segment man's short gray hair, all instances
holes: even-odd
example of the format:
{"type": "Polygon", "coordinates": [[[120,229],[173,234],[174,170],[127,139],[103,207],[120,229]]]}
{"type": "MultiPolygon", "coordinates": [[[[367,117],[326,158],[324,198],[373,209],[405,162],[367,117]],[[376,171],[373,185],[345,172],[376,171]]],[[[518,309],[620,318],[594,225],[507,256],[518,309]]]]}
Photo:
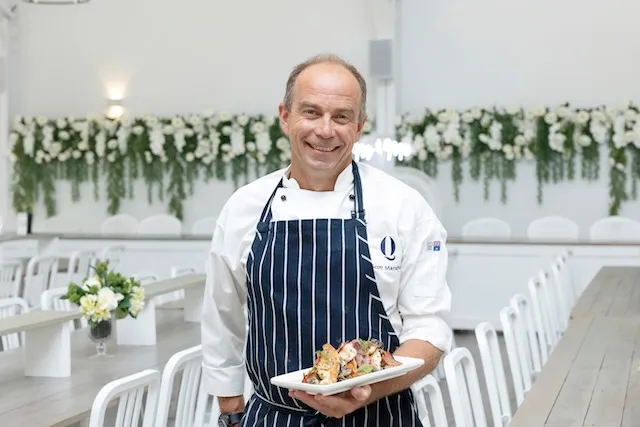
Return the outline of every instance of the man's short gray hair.
{"type": "Polygon", "coordinates": [[[285,108],[291,112],[293,97],[293,90],[298,76],[307,68],[314,65],[327,63],[339,65],[345,68],[355,77],[359,84],[361,92],[361,98],[359,118],[359,122],[366,120],[366,108],[367,86],[365,79],[355,66],[338,56],[339,55],[325,53],[314,56],[295,66],[288,78],[286,85],[285,95],[283,101],[285,108]]]}

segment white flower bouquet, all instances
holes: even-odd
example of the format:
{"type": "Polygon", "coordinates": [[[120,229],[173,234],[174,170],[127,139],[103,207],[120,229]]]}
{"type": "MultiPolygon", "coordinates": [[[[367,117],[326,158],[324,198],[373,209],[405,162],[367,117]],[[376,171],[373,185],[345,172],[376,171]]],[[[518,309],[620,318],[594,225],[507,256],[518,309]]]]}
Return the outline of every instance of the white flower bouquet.
{"type": "Polygon", "coordinates": [[[130,316],[136,318],[145,305],[144,299],[145,295],[144,289],[140,283],[132,278],[124,276],[108,269],[108,261],[99,261],[93,269],[96,273],[86,278],[80,285],[73,283],[69,283],[67,294],[60,298],[66,299],[80,307],[84,316],[92,328],[104,321],[111,321],[113,317],[120,319],[130,316]]]}

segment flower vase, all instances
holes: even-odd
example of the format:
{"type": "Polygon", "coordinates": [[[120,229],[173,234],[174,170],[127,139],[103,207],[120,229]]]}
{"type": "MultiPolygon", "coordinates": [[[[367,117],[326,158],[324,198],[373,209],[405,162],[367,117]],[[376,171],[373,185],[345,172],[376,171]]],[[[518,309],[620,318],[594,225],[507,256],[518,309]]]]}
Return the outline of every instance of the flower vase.
{"type": "Polygon", "coordinates": [[[90,323],[89,328],[89,334],[91,341],[96,342],[96,354],[95,354],[89,358],[107,358],[114,357],[106,353],[107,347],[106,343],[111,336],[112,332],[112,319],[104,320],[97,323],[90,323]]]}

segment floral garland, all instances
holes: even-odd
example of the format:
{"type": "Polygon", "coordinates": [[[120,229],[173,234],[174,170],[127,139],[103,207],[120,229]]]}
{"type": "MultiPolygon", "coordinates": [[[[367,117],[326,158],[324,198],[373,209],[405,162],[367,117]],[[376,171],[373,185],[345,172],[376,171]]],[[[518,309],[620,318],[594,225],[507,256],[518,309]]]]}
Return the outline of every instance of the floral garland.
{"type": "MultiPolygon", "coordinates": [[[[145,180],[149,204],[156,198],[168,204],[168,212],[183,219],[183,201],[193,193],[196,180],[231,179],[236,187],[257,177],[284,167],[290,161],[290,143],[280,128],[276,117],[204,113],[206,114],[163,118],[147,116],[114,120],[99,117],[50,119],[43,117],[19,117],[14,121],[10,136],[13,146],[10,157],[14,168],[12,188],[14,210],[21,212],[32,212],[38,199],[43,198],[47,216],[57,214],[55,181],[64,180],[71,182],[71,200],[79,201],[81,184],[92,181],[94,198],[98,200],[104,185],[110,215],[118,214],[123,199],[134,197],[134,183],[139,179],[145,180]]],[[[578,177],[591,181],[599,179],[600,146],[607,145],[609,149],[610,215],[618,214],[624,201],[637,197],[637,182],[640,177],[640,110],[632,105],[616,108],[577,109],[565,104],[557,107],[526,110],[515,108],[428,110],[421,116],[403,115],[397,121],[397,139],[413,146],[414,154],[400,161],[436,177],[440,162],[451,161],[455,200],[459,200],[459,189],[463,179],[463,163],[468,162],[470,178],[484,183],[484,197],[488,200],[491,181],[501,182],[501,201],[506,203],[508,183],[516,179],[516,163],[526,161],[535,162],[538,185],[538,202],[542,203],[544,185],[578,177]]],[[[371,132],[372,122],[366,122],[364,134],[371,132]]]]}
{"type": "Polygon", "coordinates": [[[637,183],[640,178],[640,111],[634,104],[619,108],[603,107],[589,109],[572,107],[567,103],[553,109],[544,107],[528,110],[517,108],[472,109],[461,111],[450,109],[433,111],[428,109],[423,116],[404,115],[397,120],[397,137],[402,141],[413,145],[414,154],[405,162],[433,177],[437,176],[439,162],[451,161],[455,200],[459,201],[459,189],[463,179],[463,162],[468,161],[470,177],[476,181],[483,180],[485,201],[489,198],[490,183],[497,179],[501,184],[501,202],[506,203],[508,182],[516,179],[516,161],[534,161],[536,166],[538,203],[542,203],[544,185],[550,182],[556,183],[565,179],[574,180],[580,171],[581,178],[591,181],[599,179],[600,146],[607,145],[609,150],[609,192],[610,198],[609,215],[618,215],[622,202],[637,197],[637,183]]]}
{"type": "Polygon", "coordinates": [[[134,198],[134,182],[141,177],[146,183],[149,203],[153,202],[155,196],[163,202],[167,198],[168,212],[183,219],[183,201],[194,192],[194,183],[201,178],[208,181],[214,178],[221,180],[227,179],[229,172],[236,187],[251,179],[251,175],[258,176],[277,170],[287,164],[290,158],[290,144],[280,128],[276,117],[206,113],[202,115],[180,116],[165,118],[148,116],[115,120],[100,117],[48,119],[44,117],[19,117],[15,119],[10,137],[13,145],[11,159],[14,168],[12,188],[14,209],[19,212],[32,212],[39,197],[43,197],[47,216],[56,215],[55,180],[65,180],[71,182],[71,200],[79,201],[81,184],[89,181],[93,182],[94,198],[99,199],[101,185],[104,180],[109,212],[112,216],[119,212],[124,197],[134,198]]]}

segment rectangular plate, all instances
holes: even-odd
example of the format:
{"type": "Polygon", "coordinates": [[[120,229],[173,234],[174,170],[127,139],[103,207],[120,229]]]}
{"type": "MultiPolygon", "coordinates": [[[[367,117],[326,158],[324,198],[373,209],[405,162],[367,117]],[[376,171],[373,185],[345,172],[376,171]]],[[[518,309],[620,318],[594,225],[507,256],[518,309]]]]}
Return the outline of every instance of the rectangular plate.
{"type": "Polygon", "coordinates": [[[400,376],[423,365],[425,360],[414,358],[397,356],[393,356],[401,365],[389,368],[336,383],[327,385],[309,384],[302,382],[304,374],[311,368],[308,368],[273,377],[270,381],[273,385],[291,390],[301,390],[313,395],[318,394],[329,396],[347,391],[357,386],[372,384],[400,376]]]}

